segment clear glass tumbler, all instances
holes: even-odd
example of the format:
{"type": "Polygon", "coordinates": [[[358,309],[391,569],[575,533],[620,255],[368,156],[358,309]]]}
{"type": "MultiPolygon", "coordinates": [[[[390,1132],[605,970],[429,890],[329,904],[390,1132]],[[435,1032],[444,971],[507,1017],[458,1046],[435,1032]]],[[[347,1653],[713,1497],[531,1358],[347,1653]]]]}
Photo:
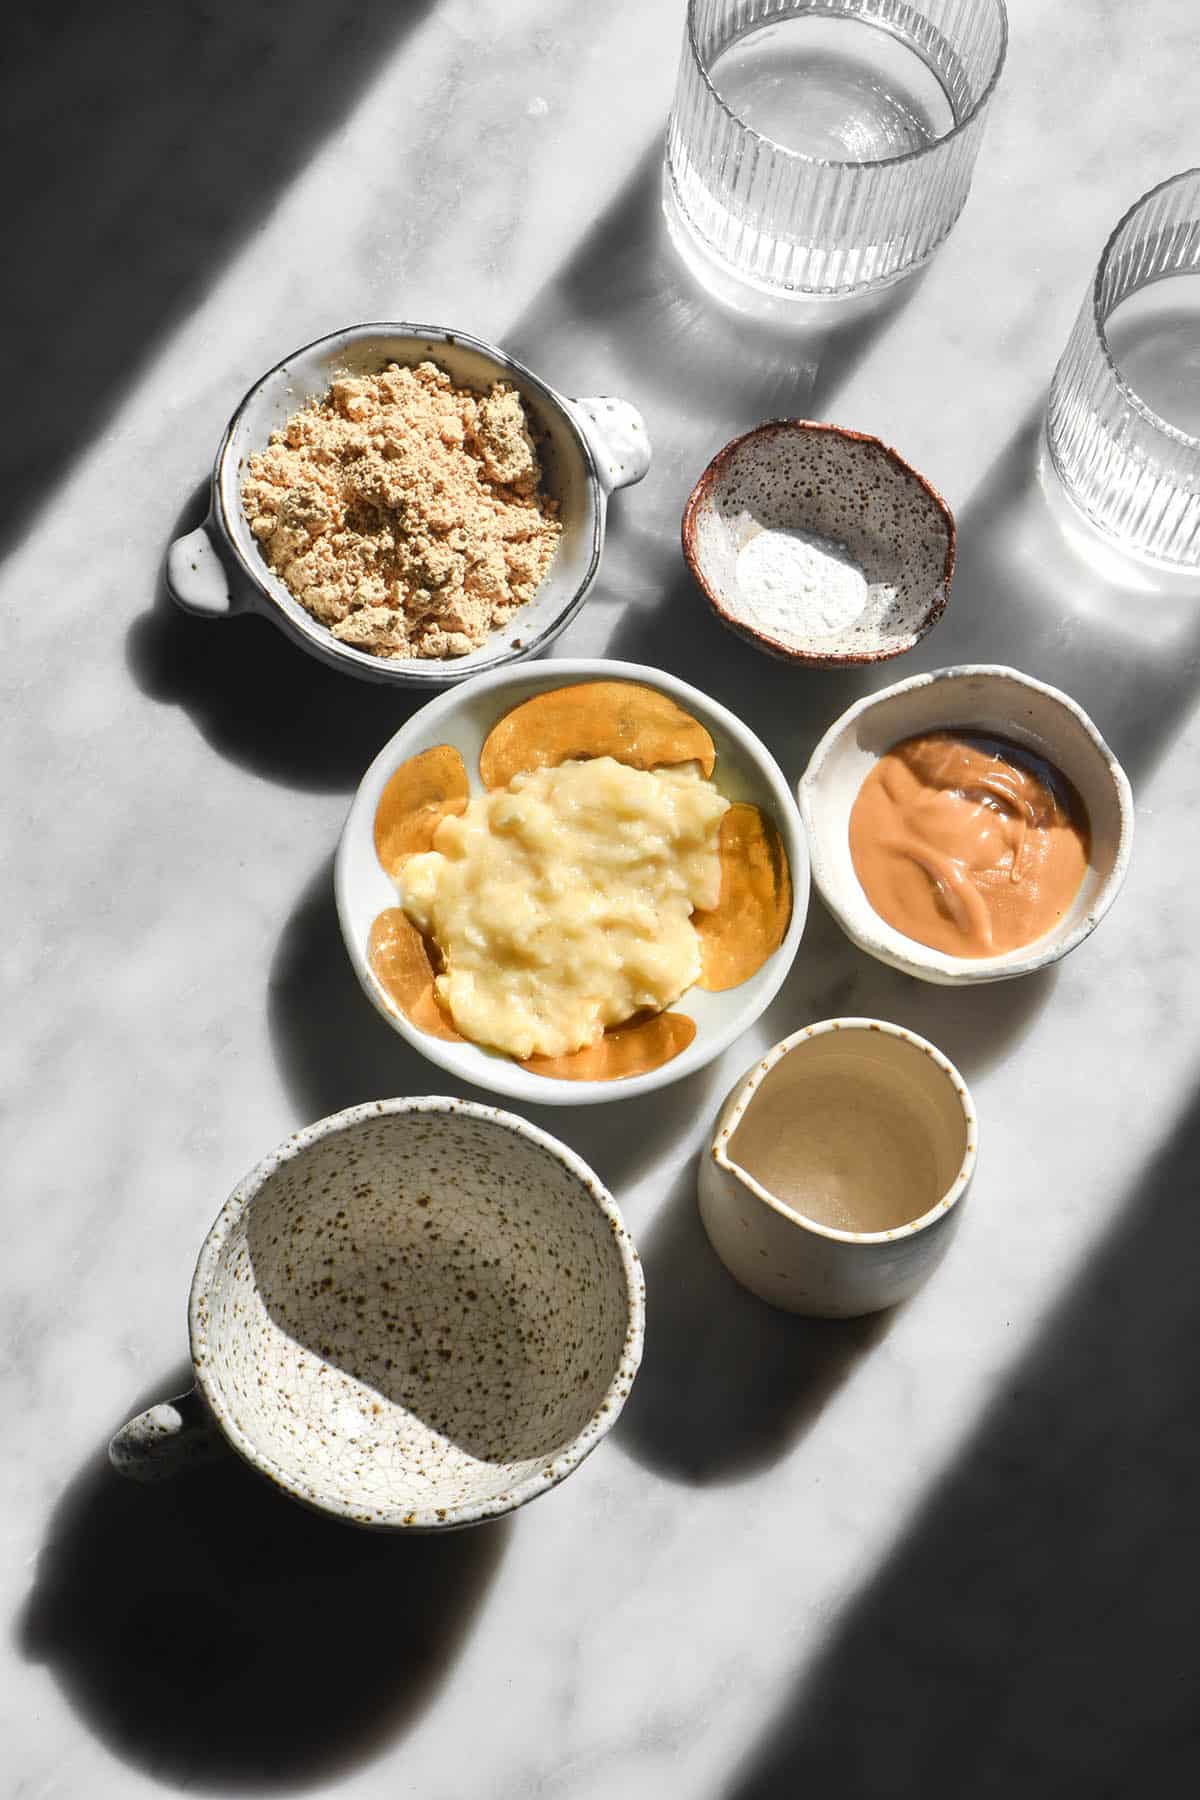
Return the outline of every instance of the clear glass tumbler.
{"type": "Polygon", "coordinates": [[[692,264],[707,261],[722,286],[730,277],[773,296],[841,296],[879,288],[914,270],[929,258],[956,222],[968,192],[988,106],[1005,58],[1008,22],[1003,0],[689,0],[682,58],[667,139],[663,197],[674,237],[692,264]]]}
{"type": "Polygon", "coordinates": [[[1200,567],[1200,279],[1200,169],[1170,178],[1141,198],[1122,218],[1108,242],[1051,385],[1046,422],[1050,457],[1064,489],[1091,521],[1126,549],[1168,565],[1200,567]]]}

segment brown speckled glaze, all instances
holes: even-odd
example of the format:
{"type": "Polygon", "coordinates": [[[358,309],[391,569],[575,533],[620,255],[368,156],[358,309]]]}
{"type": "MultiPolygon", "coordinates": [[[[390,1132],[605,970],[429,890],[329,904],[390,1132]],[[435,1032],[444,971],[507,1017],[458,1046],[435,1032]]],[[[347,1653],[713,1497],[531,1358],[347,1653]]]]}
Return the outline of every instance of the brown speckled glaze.
{"type": "Polygon", "coordinates": [[[641,1356],[645,1291],[640,1262],[614,1202],[589,1168],[557,1141],[512,1115],[452,1098],[372,1102],[302,1130],[254,1171],[227,1202],[201,1253],[192,1290],[190,1321],[197,1384],[227,1438],[246,1459],[297,1499],[365,1526],[445,1530],[509,1511],[569,1475],[613,1424],[631,1387],[641,1356]]]}
{"type": "Polygon", "coordinates": [[[948,603],[956,549],[956,525],[946,501],[897,452],[873,436],[810,420],[778,420],[763,424],[726,445],[705,469],[689,499],[682,519],[682,546],[690,569],[719,619],[733,632],[766,653],[786,661],[816,667],[872,663],[890,659],[910,649],[936,624],[948,603]],[[792,648],[758,631],[736,616],[732,606],[736,559],[751,522],[767,528],[795,528],[843,542],[866,576],[871,597],[864,615],[841,633],[815,638],[803,649],[792,648]]]}

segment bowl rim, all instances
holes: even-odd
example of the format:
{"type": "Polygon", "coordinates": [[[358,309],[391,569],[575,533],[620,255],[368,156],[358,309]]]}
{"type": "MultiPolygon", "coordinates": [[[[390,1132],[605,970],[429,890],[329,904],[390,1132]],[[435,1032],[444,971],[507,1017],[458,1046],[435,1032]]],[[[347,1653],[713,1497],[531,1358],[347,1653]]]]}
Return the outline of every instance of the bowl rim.
{"type": "Polygon", "coordinates": [[[210,483],[210,512],[239,571],[270,608],[269,615],[299,647],[358,676],[384,684],[437,690],[535,655],[569,626],[586,600],[598,573],[604,545],[607,497],[590,444],[568,400],[528,366],[498,346],[457,328],[402,321],[366,321],[325,334],[295,348],[256,378],[246,390],[229,419],[214,458],[210,483]],[[376,337],[404,338],[465,347],[494,363],[499,373],[514,371],[566,424],[581,459],[591,523],[591,550],[585,574],[559,614],[536,635],[515,650],[508,641],[489,662],[456,670],[455,659],[379,658],[342,642],[308,613],[261,558],[248,558],[239,541],[227,502],[226,481],[239,487],[237,472],[228,470],[237,431],[248,405],[268,382],[288,371],[288,365],[317,351],[376,337]]]}
{"type": "Polygon", "coordinates": [[[766,420],[730,440],[711,458],[690,492],[681,519],[681,545],[687,565],[717,618],[734,634],[766,654],[798,666],[825,668],[869,665],[889,661],[912,650],[940,620],[948,605],[957,552],[957,526],[953,511],[938,489],[892,446],[876,435],[824,421],[783,417],[766,420]],[[946,545],[941,583],[913,636],[896,649],[830,653],[787,646],[741,621],[724,607],[705,574],[697,546],[697,521],[700,508],[710,498],[712,489],[739,452],[750,440],[792,432],[823,432],[852,444],[873,445],[902,473],[913,478],[931,503],[931,511],[945,527],[946,545]]]}
{"type": "Polygon", "coordinates": [[[767,1050],[744,1078],[738,1096],[727,1117],[723,1117],[709,1152],[717,1166],[739,1177],[756,1197],[790,1223],[836,1242],[854,1244],[884,1244],[916,1236],[950,1210],[966,1192],[976,1169],[979,1137],[978,1118],[968,1084],[954,1063],[930,1041],[909,1028],[887,1021],[864,1016],[836,1016],[798,1029],[767,1050]],[[927,1055],[955,1088],[967,1135],[964,1152],[954,1179],[942,1195],[922,1214],[896,1227],[878,1232],[855,1232],[826,1225],[787,1206],[725,1152],[726,1148],[763,1081],[784,1056],[812,1038],[840,1032],[872,1032],[907,1042],[927,1055]]]}
{"type": "Polygon", "coordinates": [[[343,941],[361,987],[376,1010],[399,1035],[428,1060],[460,1079],[529,1104],[588,1105],[628,1099],[666,1086],[707,1066],[753,1024],[775,997],[791,969],[806,922],[810,888],[810,849],[792,788],[762,740],[728,708],[682,680],[651,666],[602,658],[549,659],[534,666],[483,673],[466,688],[454,688],[435,697],[415,712],[381,748],[358,783],[336,850],[334,866],[335,899],[343,941]],[[767,962],[775,966],[752,1011],[737,1014],[700,1047],[700,1034],[682,1054],[644,1074],[613,1081],[574,1081],[530,1075],[509,1057],[493,1056],[497,1080],[493,1081],[485,1069],[463,1069],[461,1045],[424,1034],[387,1006],[374,981],[363,950],[350,926],[350,860],[363,832],[373,828],[373,806],[368,819],[365,794],[398,766],[397,741],[422,721],[430,727],[466,699],[519,683],[537,683],[539,692],[588,680],[628,681],[654,687],[715,722],[743,750],[761,775],[787,850],[793,890],[793,911],[783,942],[767,962]]]}
{"type": "Polygon", "coordinates": [[[640,1366],[644,1343],[645,1284],[640,1257],[615,1199],[591,1167],[566,1144],[524,1118],[500,1108],[450,1095],[404,1096],[360,1103],[301,1127],[254,1165],[228,1197],[201,1245],[189,1292],[189,1339],[197,1387],[230,1447],[249,1465],[283,1491],[311,1509],[374,1530],[440,1531],[460,1528],[511,1512],[561,1482],[594,1450],[619,1417],[640,1366]],[[318,1499],[256,1445],[232,1416],[221,1391],[211,1380],[207,1350],[207,1298],[225,1243],[270,1177],[320,1143],[354,1129],[368,1120],[414,1114],[462,1115],[497,1126],[542,1148],[569,1173],[609,1222],[625,1284],[626,1332],[621,1355],[610,1382],[585,1426],[562,1450],[501,1496],[456,1507],[375,1509],[375,1517],[335,1499],[318,1499]]]}
{"type": "Polygon", "coordinates": [[[1114,753],[1085,710],[1065,692],[1006,664],[957,664],[912,676],[857,700],[833,721],[817,744],[797,785],[797,796],[809,843],[813,882],[842,929],[859,948],[906,973],[946,985],[967,985],[1024,976],[1060,960],[1089,936],[1114,903],[1124,881],[1131,857],[1135,807],[1129,780],[1114,753]],[[928,686],[950,686],[983,675],[1036,693],[1070,716],[1106,764],[1116,801],[1120,826],[1114,862],[1083,919],[1059,938],[1045,933],[1033,949],[1019,948],[984,958],[956,958],[919,943],[887,924],[862,895],[863,905],[877,928],[868,930],[844,902],[838,885],[831,876],[816,815],[815,801],[829,755],[864,714],[906,693],[928,686]]]}

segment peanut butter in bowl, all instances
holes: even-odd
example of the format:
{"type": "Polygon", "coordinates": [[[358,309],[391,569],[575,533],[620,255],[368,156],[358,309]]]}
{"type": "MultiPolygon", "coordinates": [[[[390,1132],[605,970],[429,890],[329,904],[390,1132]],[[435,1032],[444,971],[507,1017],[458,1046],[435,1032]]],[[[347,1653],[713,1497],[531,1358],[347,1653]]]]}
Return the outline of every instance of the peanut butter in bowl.
{"type": "Polygon", "coordinates": [[[875,912],[907,937],[952,956],[986,957],[1018,949],[1042,937],[1065,917],[1081,887],[1088,865],[1090,831],[1083,802],[1062,772],[1032,751],[1005,738],[962,730],[943,729],[902,740],[881,757],[864,781],[849,817],[850,848],[855,871],[875,912]]]}
{"type": "Polygon", "coordinates": [[[1082,944],[1111,907],[1120,889],[1131,855],[1134,819],[1129,780],[1093,722],[1069,695],[1006,665],[969,664],[914,676],[853,702],[829,727],[813,751],[797,791],[809,842],[814,882],[838,923],[862,950],[913,977],[943,985],[970,985],[1020,977],[1044,968],[1082,944]]]}

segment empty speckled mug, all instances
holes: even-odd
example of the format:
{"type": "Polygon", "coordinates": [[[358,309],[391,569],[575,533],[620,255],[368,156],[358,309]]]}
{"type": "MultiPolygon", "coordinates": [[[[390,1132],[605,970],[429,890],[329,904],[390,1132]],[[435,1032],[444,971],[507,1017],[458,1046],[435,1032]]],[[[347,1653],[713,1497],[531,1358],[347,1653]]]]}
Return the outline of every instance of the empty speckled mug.
{"type": "Polygon", "coordinates": [[[229,1198],[201,1250],[191,1291],[189,1321],[196,1386],[189,1395],[142,1413],[115,1436],[109,1454],[120,1472],[148,1481],[231,1447],[292,1498],[362,1526],[430,1531],[465,1526],[508,1512],[566,1478],[607,1433],[621,1411],[641,1359],[645,1288],[640,1261],[613,1199],[585,1163],[561,1143],[513,1114],[451,1098],[429,1097],[362,1104],[301,1130],[258,1165],[229,1198]]]}

